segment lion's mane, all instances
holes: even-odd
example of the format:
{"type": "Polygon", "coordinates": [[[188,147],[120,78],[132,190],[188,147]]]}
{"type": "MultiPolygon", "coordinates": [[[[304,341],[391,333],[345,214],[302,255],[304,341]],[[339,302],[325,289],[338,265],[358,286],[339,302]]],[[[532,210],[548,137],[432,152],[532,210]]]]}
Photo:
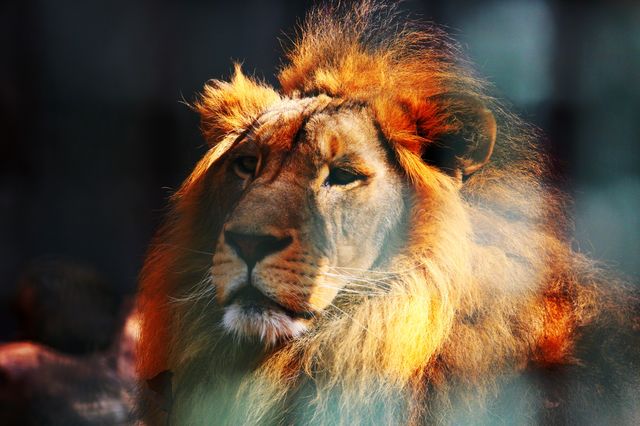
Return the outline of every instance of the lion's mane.
{"type": "MultiPolygon", "coordinates": [[[[173,396],[200,408],[199,416],[219,416],[222,410],[250,422],[304,418],[322,422],[351,424],[375,417],[381,424],[446,419],[456,403],[473,406],[470,395],[479,400],[499,393],[497,385],[524,371],[547,371],[562,366],[588,369],[580,341],[588,329],[629,329],[633,300],[616,280],[572,249],[566,238],[570,231],[564,198],[545,184],[545,158],[532,147],[536,134],[486,94],[485,84],[470,72],[457,47],[437,28],[418,29],[410,24],[399,24],[392,9],[365,0],[355,7],[319,8],[307,19],[279,75],[280,91],[244,76],[238,66],[230,83],[210,82],[195,107],[202,116],[203,133],[213,146],[173,198],[170,216],[151,249],[142,274],[140,305],[143,321],[138,370],[144,379],[166,370],[174,371],[174,387],[190,388],[189,394],[173,396]],[[406,245],[394,261],[393,274],[384,275],[391,289],[386,296],[342,300],[343,309],[321,317],[308,335],[262,351],[231,339],[218,328],[220,311],[207,297],[206,275],[215,238],[227,213],[223,189],[215,186],[215,163],[242,129],[270,105],[282,99],[319,95],[368,105],[415,191],[406,245]],[[494,161],[467,179],[459,190],[455,180],[423,163],[417,154],[440,136],[460,125],[450,114],[465,107],[444,96],[441,104],[424,102],[451,93],[480,100],[493,111],[499,126],[494,161]]],[[[544,391],[528,396],[544,407],[550,398],[544,391]]]]}

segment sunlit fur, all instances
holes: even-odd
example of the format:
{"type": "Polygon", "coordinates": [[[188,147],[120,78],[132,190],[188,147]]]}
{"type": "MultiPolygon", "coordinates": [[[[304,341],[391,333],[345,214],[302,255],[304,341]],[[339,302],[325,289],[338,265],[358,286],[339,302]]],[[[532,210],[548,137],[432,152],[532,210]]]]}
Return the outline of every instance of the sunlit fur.
{"type": "MultiPolygon", "coordinates": [[[[511,414],[545,421],[546,394],[527,383],[519,389],[516,374],[570,366],[569,373],[590,370],[580,340],[591,330],[611,330],[638,343],[637,300],[628,295],[621,284],[570,248],[563,198],[544,184],[545,160],[530,146],[534,134],[484,93],[483,84],[471,75],[456,48],[438,29],[417,30],[409,25],[395,26],[393,11],[366,0],[353,8],[319,9],[306,21],[279,77],[282,88],[278,91],[245,77],[237,66],[230,83],[211,82],[195,106],[202,116],[203,132],[212,147],[172,199],[172,211],[152,247],[143,270],[140,291],[142,334],[139,356],[140,377],[149,378],[166,369],[174,372],[172,417],[177,424],[247,424],[264,422],[338,424],[388,424],[491,419],[489,400],[500,395],[500,385],[508,382],[527,395],[511,414]],[[413,202],[409,217],[409,233],[402,251],[395,254],[390,271],[370,273],[368,280],[384,284],[384,294],[343,293],[339,309],[318,317],[306,333],[277,345],[263,346],[233,338],[220,325],[221,310],[216,306],[207,276],[215,241],[228,212],[224,189],[209,185],[217,179],[214,163],[261,112],[282,99],[321,96],[362,102],[369,107],[413,189],[413,202]],[[461,184],[460,180],[423,163],[419,155],[423,147],[456,126],[449,115],[462,105],[437,103],[434,94],[460,93],[480,100],[495,113],[498,123],[498,147],[493,162],[461,184]]],[[[637,365],[630,370],[613,413],[599,412],[601,419],[630,421],[639,412],[633,396],[639,380],[637,365]]],[[[573,408],[580,398],[567,392],[564,402],[573,408]]],[[[150,423],[158,415],[147,406],[150,423]]],[[[609,356],[618,358],[617,348],[609,356]]]]}

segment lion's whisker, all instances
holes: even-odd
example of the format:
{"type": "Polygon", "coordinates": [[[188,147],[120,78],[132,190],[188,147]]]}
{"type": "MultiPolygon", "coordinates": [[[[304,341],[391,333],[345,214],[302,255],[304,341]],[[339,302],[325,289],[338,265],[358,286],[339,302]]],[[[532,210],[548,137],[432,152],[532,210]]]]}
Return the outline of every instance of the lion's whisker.
{"type": "Polygon", "coordinates": [[[382,337],[377,334],[373,332],[366,326],[359,321],[354,318],[354,317],[344,310],[340,308],[333,303],[331,303],[328,305],[337,310],[347,317],[348,318],[353,321],[353,323],[360,327],[372,336],[379,340],[383,340],[380,338],[382,337]]]}
{"type": "Polygon", "coordinates": [[[377,270],[367,269],[348,267],[328,266],[328,268],[336,271],[337,272],[343,271],[347,272],[352,271],[361,272],[367,274],[374,274],[394,276],[398,276],[412,272],[424,266],[426,262],[416,262],[411,266],[402,269],[390,271],[377,270]]]}
{"type": "Polygon", "coordinates": [[[181,246],[175,244],[165,243],[158,243],[155,245],[159,247],[163,246],[168,247],[175,248],[189,252],[205,255],[212,256],[214,255],[214,253],[195,249],[193,249],[181,246]]]}
{"type": "Polygon", "coordinates": [[[369,291],[365,291],[350,289],[346,287],[329,286],[329,285],[320,284],[318,287],[338,290],[338,291],[352,294],[356,294],[366,296],[383,296],[389,293],[383,292],[369,291]]]}
{"type": "Polygon", "coordinates": [[[185,292],[183,296],[179,296],[169,297],[169,303],[184,303],[192,301],[196,301],[208,296],[215,292],[215,288],[211,284],[212,279],[210,273],[207,273],[198,281],[194,284],[185,292]]]}
{"type": "Polygon", "coordinates": [[[388,271],[379,271],[363,269],[347,268],[328,267],[328,269],[332,271],[337,273],[341,273],[355,276],[364,275],[372,275],[385,277],[388,276],[395,276],[400,275],[396,272],[388,271]]]}
{"type": "Polygon", "coordinates": [[[179,297],[169,297],[169,301],[172,303],[185,303],[199,300],[212,295],[215,291],[212,289],[206,289],[200,292],[191,294],[187,296],[179,297]]]}
{"type": "Polygon", "coordinates": [[[337,278],[342,280],[348,283],[353,286],[359,286],[368,288],[372,287],[369,285],[380,285],[380,287],[386,288],[390,287],[390,283],[382,280],[378,280],[362,278],[358,278],[354,277],[337,274],[326,273],[323,275],[333,278],[337,278]],[[367,284],[361,284],[365,282],[367,284]]]}
{"type": "Polygon", "coordinates": [[[346,271],[367,272],[365,273],[387,274],[396,274],[397,272],[398,271],[392,270],[388,271],[386,270],[382,270],[363,268],[348,267],[338,266],[327,266],[328,268],[336,270],[346,271]]]}

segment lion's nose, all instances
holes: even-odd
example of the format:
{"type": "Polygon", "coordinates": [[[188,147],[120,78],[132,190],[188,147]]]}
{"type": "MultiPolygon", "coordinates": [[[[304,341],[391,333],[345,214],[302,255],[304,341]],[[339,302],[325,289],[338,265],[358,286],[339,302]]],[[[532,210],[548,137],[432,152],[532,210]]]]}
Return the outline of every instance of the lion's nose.
{"type": "Polygon", "coordinates": [[[230,231],[225,231],[225,240],[247,264],[250,270],[259,261],[269,255],[282,250],[288,246],[292,241],[292,236],[278,237],[271,235],[265,235],[247,234],[230,231]]]}

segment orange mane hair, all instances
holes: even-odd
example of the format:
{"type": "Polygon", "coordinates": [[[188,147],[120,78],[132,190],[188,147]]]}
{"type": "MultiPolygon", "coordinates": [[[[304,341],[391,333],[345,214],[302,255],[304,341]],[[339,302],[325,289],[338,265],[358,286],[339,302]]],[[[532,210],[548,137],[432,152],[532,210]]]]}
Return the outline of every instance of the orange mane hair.
{"type": "Polygon", "coordinates": [[[308,18],[279,75],[279,91],[244,76],[237,65],[231,82],[211,82],[194,106],[202,118],[202,132],[212,147],[172,199],[173,211],[153,245],[143,271],[140,292],[142,319],[139,371],[144,379],[170,368],[184,385],[192,383],[192,399],[201,416],[216,416],[216,409],[232,407],[231,420],[257,422],[280,419],[294,412],[314,421],[331,422],[337,406],[341,424],[374,417],[382,423],[413,422],[428,417],[438,421],[440,409],[453,404],[456,385],[479,397],[494,390],[497,378],[528,368],[576,363],[578,337],[593,324],[627,325],[631,300],[624,291],[609,288],[614,281],[584,257],[573,252],[564,238],[567,228],[563,198],[543,184],[544,158],[530,144],[536,135],[485,93],[485,84],[470,73],[456,45],[436,28],[418,29],[409,24],[398,25],[393,9],[365,0],[352,7],[338,6],[315,10],[308,18]],[[211,252],[226,213],[222,188],[215,186],[217,170],[212,165],[264,110],[284,99],[298,99],[324,95],[336,102],[352,102],[368,106],[415,192],[406,247],[393,264],[402,273],[393,279],[388,297],[361,299],[346,304],[343,312],[320,318],[313,330],[270,353],[241,353],[220,330],[207,328],[216,321],[217,309],[206,301],[188,299],[211,259],[193,253],[211,252]],[[464,124],[456,119],[469,106],[462,100],[472,98],[491,108],[499,123],[496,161],[470,177],[461,188],[458,181],[422,161],[419,154],[442,135],[461,129],[464,124]],[[211,389],[199,381],[202,374],[223,376],[236,366],[246,372],[237,385],[211,389]],[[256,365],[250,372],[241,363],[256,365]],[[171,303],[182,297],[187,303],[171,303]]]}
{"type": "Polygon", "coordinates": [[[377,32],[394,26],[394,14],[386,11],[384,6],[367,1],[347,12],[342,21],[332,19],[333,15],[342,12],[330,9],[318,10],[308,18],[297,43],[287,56],[290,62],[278,75],[284,95],[294,96],[323,93],[333,97],[360,101],[370,105],[387,139],[416,153],[420,152],[420,145],[437,139],[440,135],[451,131],[457,125],[449,120],[455,107],[451,105],[440,105],[429,100],[441,94],[456,92],[483,99],[482,84],[456,62],[461,56],[442,32],[435,28],[424,30],[413,29],[407,24],[390,37],[382,37],[377,32]],[[373,15],[379,19],[376,25],[371,25],[373,15]]]}

